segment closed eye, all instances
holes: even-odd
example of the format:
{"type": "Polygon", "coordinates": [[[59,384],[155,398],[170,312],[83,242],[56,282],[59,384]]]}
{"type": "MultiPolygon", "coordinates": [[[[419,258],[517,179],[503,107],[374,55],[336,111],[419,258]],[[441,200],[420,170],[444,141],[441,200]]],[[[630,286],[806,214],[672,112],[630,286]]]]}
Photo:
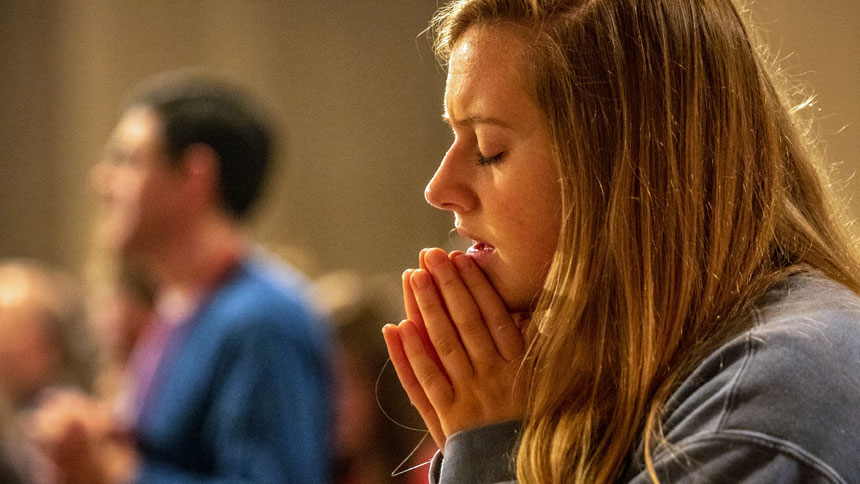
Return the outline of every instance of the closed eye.
{"type": "Polygon", "coordinates": [[[491,156],[485,156],[479,152],[478,155],[478,166],[489,166],[498,163],[502,159],[506,152],[499,152],[498,154],[491,156]]]}

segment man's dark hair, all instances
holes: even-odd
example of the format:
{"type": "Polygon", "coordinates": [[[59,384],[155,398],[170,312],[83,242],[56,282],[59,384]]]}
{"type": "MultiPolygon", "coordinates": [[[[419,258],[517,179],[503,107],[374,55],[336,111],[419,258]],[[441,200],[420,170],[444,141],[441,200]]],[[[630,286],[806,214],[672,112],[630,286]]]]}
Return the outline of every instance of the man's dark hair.
{"type": "Polygon", "coordinates": [[[187,148],[197,143],[207,145],[218,155],[218,182],[222,205],[236,219],[243,219],[260,196],[272,159],[272,137],[268,122],[258,106],[245,91],[225,81],[201,75],[180,72],[164,74],[144,82],[132,94],[125,107],[145,106],[153,109],[159,116],[163,125],[163,142],[168,158],[178,163],[187,148]]]}

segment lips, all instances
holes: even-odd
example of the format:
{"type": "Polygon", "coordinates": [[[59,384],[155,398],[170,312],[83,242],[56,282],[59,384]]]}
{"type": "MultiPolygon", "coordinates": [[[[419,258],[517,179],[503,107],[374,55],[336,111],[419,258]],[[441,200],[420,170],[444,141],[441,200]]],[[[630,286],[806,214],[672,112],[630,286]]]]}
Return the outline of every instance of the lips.
{"type": "Polygon", "coordinates": [[[494,251],[496,248],[486,243],[475,241],[469,248],[467,251],[470,255],[478,255],[494,251]]]}
{"type": "Polygon", "coordinates": [[[495,251],[495,247],[475,235],[459,225],[456,229],[461,238],[472,240],[471,246],[467,250],[468,254],[474,257],[479,257],[488,255],[495,251]]]}

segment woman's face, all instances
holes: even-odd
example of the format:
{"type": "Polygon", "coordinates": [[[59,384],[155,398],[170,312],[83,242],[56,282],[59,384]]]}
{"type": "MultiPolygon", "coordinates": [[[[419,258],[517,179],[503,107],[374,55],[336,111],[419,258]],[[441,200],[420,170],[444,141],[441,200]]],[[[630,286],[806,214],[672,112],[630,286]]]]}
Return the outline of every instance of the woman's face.
{"type": "Polygon", "coordinates": [[[454,141],[425,191],[425,198],[435,207],[454,212],[456,226],[460,235],[473,241],[468,252],[488,276],[512,312],[530,311],[541,289],[556,246],[560,228],[560,183],[543,114],[527,91],[522,77],[526,67],[522,41],[511,27],[491,26],[472,26],[459,38],[450,57],[445,99],[445,116],[454,131],[454,141]]]}

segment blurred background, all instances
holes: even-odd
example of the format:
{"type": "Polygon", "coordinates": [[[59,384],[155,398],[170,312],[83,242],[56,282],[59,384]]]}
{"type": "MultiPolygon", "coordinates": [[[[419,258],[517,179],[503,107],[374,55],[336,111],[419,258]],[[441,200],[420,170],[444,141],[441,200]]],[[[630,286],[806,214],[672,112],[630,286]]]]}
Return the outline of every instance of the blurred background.
{"type": "MultiPolygon", "coordinates": [[[[97,259],[93,234],[99,210],[88,180],[90,168],[101,156],[127,91],[142,79],[166,70],[196,66],[248,86],[266,104],[278,131],[278,160],[266,195],[250,227],[259,241],[315,278],[322,305],[330,312],[336,344],[334,367],[337,384],[337,483],[390,482],[424,484],[424,468],[391,480],[392,473],[427,461],[433,450],[428,441],[409,456],[423,434],[402,427],[422,427],[389,366],[379,330],[384,323],[400,320],[399,274],[416,263],[418,250],[427,246],[450,247],[451,216],[426,205],[422,193],[451,139],[441,119],[445,73],[433,57],[425,31],[438,0],[148,0],[0,0],[0,258],[34,258],[84,280],[97,259]]],[[[782,71],[816,101],[804,112],[815,119],[812,129],[852,218],[860,217],[860,135],[860,1],[759,0],[748,5],[759,32],[782,71]]],[[[104,311],[92,313],[94,326],[115,350],[152,311],[152,300],[131,281],[118,280],[116,288],[89,288],[87,296],[104,311]]],[[[26,324],[0,334],[0,343],[22,340],[26,324]]],[[[111,394],[111,361],[95,384],[111,394]]],[[[3,443],[4,406],[0,398],[0,451],[3,443]]],[[[31,349],[21,361],[37,361],[31,349]]]]}
{"type": "MultiPolygon", "coordinates": [[[[434,59],[423,31],[439,2],[435,0],[386,0],[364,1],[322,0],[234,1],[0,0],[0,253],[0,258],[14,256],[34,257],[80,273],[91,253],[95,200],[88,186],[88,169],[98,159],[117,117],[122,96],[142,78],[169,69],[198,65],[247,85],[265,100],[280,130],[280,164],[252,226],[260,241],[303,259],[299,265],[315,273],[347,268],[362,274],[389,274],[395,279],[406,266],[414,265],[417,251],[424,246],[447,244],[451,218],[429,207],[423,200],[423,188],[446,149],[450,137],[440,118],[445,74],[434,59]]],[[[860,3],[851,1],[759,0],[749,6],[774,56],[786,71],[818,95],[813,110],[827,159],[845,179],[855,173],[860,157],[860,3]]],[[[860,188],[856,179],[846,184],[841,195],[849,198],[860,188]]],[[[860,201],[852,200],[852,215],[860,215],[860,201]]]]}

